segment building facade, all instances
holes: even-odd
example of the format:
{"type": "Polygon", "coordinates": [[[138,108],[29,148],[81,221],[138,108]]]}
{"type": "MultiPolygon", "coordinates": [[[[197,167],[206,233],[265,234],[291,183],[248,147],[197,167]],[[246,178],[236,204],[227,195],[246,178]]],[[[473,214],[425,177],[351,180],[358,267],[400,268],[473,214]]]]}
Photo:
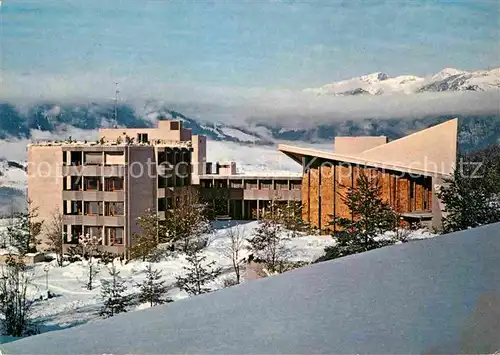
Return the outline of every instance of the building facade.
{"type": "MultiPolygon", "coordinates": [[[[54,215],[62,214],[63,224],[64,243],[68,245],[77,243],[79,236],[88,234],[99,238],[104,249],[116,253],[123,253],[133,242],[133,235],[140,232],[136,224],[137,219],[149,210],[158,212],[160,218],[164,218],[165,211],[184,199],[197,197],[192,182],[192,142],[184,140],[190,136],[182,131],[182,124],[178,121],[180,132],[177,139],[166,134],[163,140],[161,134],[165,132],[165,123],[160,123],[159,129],[137,130],[132,131],[127,129],[103,130],[100,140],[92,143],[71,141],[30,144],[28,148],[28,198],[37,209],[38,218],[46,223],[52,220],[54,215]]],[[[42,240],[46,231],[42,231],[42,240]]]]}
{"type": "Polygon", "coordinates": [[[279,150],[303,166],[302,191],[301,195],[303,220],[320,229],[336,228],[329,225],[333,215],[350,218],[352,213],[343,201],[349,189],[356,186],[357,177],[362,174],[377,180],[381,188],[382,198],[391,205],[393,209],[409,222],[420,222],[437,228],[441,226],[444,207],[437,197],[437,193],[445,178],[450,177],[456,164],[457,130],[457,120],[455,119],[388,143],[386,137],[342,137],[336,145],[335,152],[328,152],[283,145],[279,145],[279,150]],[[341,154],[337,153],[337,147],[341,154]]]}

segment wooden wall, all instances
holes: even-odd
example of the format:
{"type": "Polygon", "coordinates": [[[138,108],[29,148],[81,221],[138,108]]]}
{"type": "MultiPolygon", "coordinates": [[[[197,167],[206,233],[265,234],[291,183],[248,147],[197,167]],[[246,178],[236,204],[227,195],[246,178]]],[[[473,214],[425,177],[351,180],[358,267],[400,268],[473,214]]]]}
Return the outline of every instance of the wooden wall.
{"type": "Polygon", "coordinates": [[[432,207],[432,186],[430,177],[423,177],[413,178],[399,172],[383,171],[378,169],[344,165],[346,164],[319,162],[316,166],[312,166],[304,172],[302,184],[302,210],[303,220],[318,228],[325,229],[332,229],[328,225],[332,219],[332,214],[340,217],[351,218],[351,212],[343,201],[350,187],[356,187],[356,179],[361,173],[378,180],[381,187],[381,197],[391,205],[397,213],[414,212],[430,212],[432,207]]]}

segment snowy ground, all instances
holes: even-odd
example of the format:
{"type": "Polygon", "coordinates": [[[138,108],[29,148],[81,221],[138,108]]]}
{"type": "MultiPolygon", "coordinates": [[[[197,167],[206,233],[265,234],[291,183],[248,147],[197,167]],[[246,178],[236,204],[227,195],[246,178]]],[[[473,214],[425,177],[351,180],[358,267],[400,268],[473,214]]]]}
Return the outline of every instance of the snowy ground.
{"type": "MultiPolygon", "coordinates": [[[[91,292],[84,287],[87,278],[85,262],[75,262],[58,268],[54,261],[49,263],[38,263],[33,266],[34,282],[31,291],[33,295],[40,296],[46,294],[46,282],[50,291],[56,294],[55,298],[38,301],[35,308],[35,316],[40,323],[40,331],[44,332],[56,330],[99,320],[98,312],[102,302],[100,298],[100,284],[99,279],[110,277],[106,266],[102,266],[94,284],[95,288],[91,292]],[[48,266],[48,279],[44,270],[48,266]]],[[[215,231],[210,237],[210,243],[204,252],[207,257],[207,262],[215,261],[217,266],[223,267],[224,271],[220,278],[212,285],[213,289],[218,289],[222,287],[224,279],[232,278],[233,274],[229,257],[225,257],[223,252],[229,242],[228,235],[230,230],[236,230],[247,238],[251,238],[258,223],[257,221],[232,221],[230,222],[216,222],[215,231]]],[[[322,255],[325,247],[334,243],[330,236],[306,235],[293,238],[286,245],[290,249],[292,261],[301,261],[310,262],[322,255]]],[[[144,279],[144,270],[148,263],[144,262],[135,261],[127,264],[115,263],[121,275],[125,280],[130,293],[137,293],[139,288],[135,285],[144,279]]],[[[162,271],[163,277],[167,284],[174,284],[177,276],[183,274],[183,268],[187,263],[184,255],[176,255],[154,263],[154,267],[162,271]]],[[[177,288],[173,287],[168,296],[174,300],[179,300],[189,296],[177,288]]],[[[414,240],[433,236],[429,233],[418,231],[411,236],[414,240]]],[[[148,305],[140,305],[131,310],[146,308],[148,305]]],[[[245,249],[242,253],[242,258],[248,257],[248,253],[245,249]]],[[[0,219],[0,229],[4,228],[0,219]]]]}

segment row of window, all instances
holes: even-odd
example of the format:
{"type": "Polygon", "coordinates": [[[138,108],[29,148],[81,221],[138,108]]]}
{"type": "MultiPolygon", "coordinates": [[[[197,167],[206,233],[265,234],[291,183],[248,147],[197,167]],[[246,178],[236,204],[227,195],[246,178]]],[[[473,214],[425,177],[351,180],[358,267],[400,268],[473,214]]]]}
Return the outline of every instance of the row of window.
{"type": "Polygon", "coordinates": [[[66,215],[77,215],[100,216],[124,216],[124,202],[111,202],[91,201],[68,201],[64,200],[63,205],[64,211],[66,215]]]}
{"type": "Polygon", "coordinates": [[[109,192],[118,191],[123,191],[124,187],[124,177],[108,177],[104,178],[97,176],[71,176],[64,179],[64,184],[63,188],[67,191],[105,191],[109,192]]]}
{"type": "Polygon", "coordinates": [[[63,155],[63,161],[65,165],[79,166],[82,165],[125,165],[125,159],[124,152],[91,152],[73,151],[69,152],[64,150],[63,155]]]}
{"type": "Polygon", "coordinates": [[[80,236],[85,235],[95,236],[101,239],[102,244],[107,245],[124,245],[124,227],[105,227],[104,230],[102,226],[88,226],[82,227],[82,225],[75,225],[69,226],[65,225],[64,228],[65,233],[64,242],[70,244],[77,244],[80,236]]]}
{"type": "MultiPolygon", "coordinates": [[[[201,187],[208,188],[228,188],[261,189],[273,189],[273,182],[270,180],[260,180],[258,183],[257,180],[237,180],[213,179],[207,179],[205,180],[201,180],[200,183],[201,187]]],[[[288,181],[274,181],[274,190],[301,190],[301,181],[291,181],[289,188],[288,181]]]]}

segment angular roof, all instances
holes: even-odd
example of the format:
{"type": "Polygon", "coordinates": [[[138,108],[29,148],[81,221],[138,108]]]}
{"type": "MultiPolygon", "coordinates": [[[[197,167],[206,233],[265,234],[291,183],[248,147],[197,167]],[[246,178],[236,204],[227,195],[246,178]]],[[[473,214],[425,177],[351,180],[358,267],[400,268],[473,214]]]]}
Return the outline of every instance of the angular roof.
{"type": "Polygon", "coordinates": [[[2,354],[181,354],[306,354],[375,353],[379,354],[448,353],[493,353],[500,349],[499,319],[500,315],[500,223],[479,228],[383,248],[305,267],[284,274],[250,282],[234,287],[145,310],[121,314],[106,320],[94,322],[68,329],[43,334],[1,345],[2,354]]]}
{"type": "Polygon", "coordinates": [[[444,176],[451,175],[456,163],[458,119],[453,119],[445,122],[379,146],[364,151],[356,154],[342,154],[279,144],[278,149],[301,164],[304,157],[316,157],[353,164],[431,176],[444,176]]]}

